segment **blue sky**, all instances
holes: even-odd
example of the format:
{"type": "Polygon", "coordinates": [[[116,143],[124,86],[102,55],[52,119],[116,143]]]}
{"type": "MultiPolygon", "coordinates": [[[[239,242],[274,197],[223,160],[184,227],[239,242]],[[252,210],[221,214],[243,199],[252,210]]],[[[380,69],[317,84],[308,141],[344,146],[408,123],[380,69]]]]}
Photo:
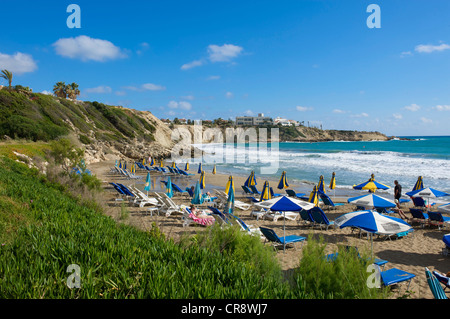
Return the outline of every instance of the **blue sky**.
{"type": "Polygon", "coordinates": [[[268,1],[113,1],[44,1],[2,2],[2,31],[0,35],[0,69],[10,69],[14,74],[14,83],[31,87],[36,92],[51,91],[56,81],[77,82],[82,92],[80,99],[150,111],[160,118],[185,118],[196,119],[233,118],[239,115],[263,113],[272,117],[282,117],[321,125],[326,129],[375,130],[391,135],[450,135],[450,21],[450,2],[445,0],[421,1],[410,0],[368,1],[305,1],[300,0],[268,1]],[[66,10],[71,3],[78,4],[81,10],[81,28],[68,28],[66,21],[70,14],[66,10]],[[371,13],[365,11],[372,2],[380,6],[381,28],[368,28],[366,21],[371,13]]]}

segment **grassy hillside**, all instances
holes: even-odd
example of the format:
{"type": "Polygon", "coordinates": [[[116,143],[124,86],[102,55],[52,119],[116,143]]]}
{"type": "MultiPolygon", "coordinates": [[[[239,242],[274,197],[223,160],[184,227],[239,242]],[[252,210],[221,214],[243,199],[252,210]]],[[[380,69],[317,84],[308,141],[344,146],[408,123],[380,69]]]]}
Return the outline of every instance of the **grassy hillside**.
{"type": "Polygon", "coordinates": [[[88,102],[74,101],[38,93],[30,93],[4,90],[0,90],[0,137],[6,135],[12,138],[18,138],[36,141],[49,141],[68,134],[74,132],[83,144],[89,144],[92,139],[114,142],[121,142],[136,138],[143,141],[154,141],[155,124],[129,109],[111,106],[96,102],[88,102]]]}

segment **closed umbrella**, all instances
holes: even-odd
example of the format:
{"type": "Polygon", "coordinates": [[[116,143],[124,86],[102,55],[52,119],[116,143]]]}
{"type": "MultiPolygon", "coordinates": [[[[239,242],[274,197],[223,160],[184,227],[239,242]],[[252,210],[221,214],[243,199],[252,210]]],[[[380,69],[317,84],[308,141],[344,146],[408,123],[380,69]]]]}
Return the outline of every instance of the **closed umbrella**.
{"type": "Polygon", "coordinates": [[[149,157],[149,160],[150,166],[154,166],[154,162],[153,157],[149,157]]]}
{"type": "Polygon", "coordinates": [[[308,201],[309,202],[314,204],[314,206],[318,206],[319,205],[319,201],[318,190],[317,186],[314,186],[313,190],[310,194],[308,201]]]}
{"type": "Polygon", "coordinates": [[[424,188],[423,184],[423,180],[422,176],[419,176],[418,179],[415,184],[412,190],[412,191],[416,191],[420,189],[423,189],[424,188]]]}
{"type": "Polygon", "coordinates": [[[267,181],[265,181],[263,188],[261,192],[260,201],[268,200],[272,198],[270,190],[269,182],[267,181]]]}
{"type": "Polygon", "coordinates": [[[248,186],[253,186],[257,185],[254,171],[252,171],[250,175],[245,182],[244,185],[245,186],[250,187],[248,186]]]}
{"type": "Polygon", "coordinates": [[[147,191],[147,195],[148,195],[148,191],[152,190],[151,189],[151,176],[149,171],[147,174],[144,190],[147,191]]]}
{"type": "Polygon", "coordinates": [[[164,167],[164,163],[162,159],[161,159],[160,163],[160,167],[163,168],[164,167]]]}
{"type": "Polygon", "coordinates": [[[173,191],[172,184],[170,176],[169,175],[168,180],[166,186],[166,193],[168,197],[172,198],[173,196],[173,191]]]}
{"type": "Polygon", "coordinates": [[[203,171],[202,170],[199,181],[200,185],[200,188],[203,189],[205,188],[205,172],[203,171]]]}
{"type": "Polygon", "coordinates": [[[324,179],[323,175],[321,175],[319,180],[318,187],[318,192],[324,193],[325,195],[326,191],[325,190],[324,179]]]}
{"type": "Polygon", "coordinates": [[[230,190],[230,186],[231,187],[233,188],[233,192],[235,192],[234,185],[233,177],[231,176],[229,176],[229,179],[226,185],[225,192],[226,193],[228,194],[230,190]]]}
{"type": "Polygon", "coordinates": [[[216,174],[216,165],[214,165],[213,169],[212,174],[216,174]]]}
{"type": "Polygon", "coordinates": [[[286,171],[283,171],[278,185],[277,188],[283,190],[281,189],[285,189],[289,187],[288,182],[287,184],[286,171]]]}
{"type": "Polygon", "coordinates": [[[228,194],[227,200],[228,213],[233,213],[234,209],[235,196],[234,193],[234,183],[232,177],[230,176],[231,178],[227,184],[227,196],[228,194]]]}
{"type": "MultiPolygon", "coordinates": [[[[283,212],[283,213],[292,211],[294,212],[298,212],[302,210],[309,210],[313,208],[314,204],[291,197],[283,195],[261,202],[254,204],[262,208],[269,209],[276,212],[283,212]]],[[[285,237],[285,219],[284,217],[283,232],[283,236],[285,237]]],[[[285,251],[285,242],[283,248],[285,251]]]]}
{"type": "Polygon", "coordinates": [[[329,188],[332,190],[333,190],[333,197],[335,197],[335,191],[336,183],[335,172],[333,172],[332,175],[330,182],[329,188]]]}
{"type": "Polygon", "coordinates": [[[370,179],[367,181],[358,185],[353,186],[354,189],[361,190],[367,190],[370,192],[374,192],[378,189],[380,189],[385,190],[391,188],[388,186],[383,184],[376,181],[375,180],[374,174],[372,174],[370,179]]]}
{"type": "Polygon", "coordinates": [[[196,185],[194,191],[194,195],[191,201],[192,205],[193,204],[199,205],[203,203],[203,198],[202,193],[200,188],[200,184],[198,180],[196,183],[196,185]]]}
{"type": "Polygon", "coordinates": [[[186,162],[185,167],[185,171],[189,171],[189,162],[186,162]]]}
{"type": "Polygon", "coordinates": [[[198,172],[198,174],[201,174],[202,170],[202,163],[199,163],[198,172]]]}

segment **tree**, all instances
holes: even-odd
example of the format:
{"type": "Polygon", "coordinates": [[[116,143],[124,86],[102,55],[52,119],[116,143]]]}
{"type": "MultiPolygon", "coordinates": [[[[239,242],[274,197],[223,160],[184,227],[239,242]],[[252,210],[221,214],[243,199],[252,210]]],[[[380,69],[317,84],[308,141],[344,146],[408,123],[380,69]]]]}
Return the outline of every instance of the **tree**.
{"type": "Polygon", "coordinates": [[[54,85],[53,90],[54,93],[57,97],[66,98],[67,95],[65,82],[58,82],[54,85]]]}
{"type": "Polygon", "coordinates": [[[9,89],[11,92],[11,86],[13,75],[11,72],[5,69],[1,71],[0,77],[3,78],[8,81],[9,85],[9,89]]]}
{"type": "Polygon", "coordinates": [[[68,98],[72,99],[76,99],[79,94],[80,96],[80,90],[78,89],[79,85],[75,83],[71,83],[73,84],[67,85],[66,90],[66,92],[68,96],[68,98]]]}

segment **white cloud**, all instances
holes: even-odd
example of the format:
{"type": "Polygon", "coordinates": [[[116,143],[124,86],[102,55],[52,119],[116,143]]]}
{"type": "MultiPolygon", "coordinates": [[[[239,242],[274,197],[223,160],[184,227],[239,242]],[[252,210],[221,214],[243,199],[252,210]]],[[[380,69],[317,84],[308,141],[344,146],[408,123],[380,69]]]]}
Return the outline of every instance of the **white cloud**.
{"type": "Polygon", "coordinates": [[[149,45],[147,42],[143,42],[139,44],[140,48],[141,49],[139,49],[135,52],[139,55],[142,55],[147,49],[148,51],[149,45]]]}
{"type": "Polygon", "coordinates": [[[339,109],[335,109],[334,108],[333,113],[340,114],[346,113],[346,111],[339,109]]]}
{"type": "Polygon", "coordinates": [[[351,115],[351,117],[356,118],[370,117],[368,116],[370,115],[364,112],[361,112],[363,113],[351,115]]]}
{"type": "Polygon", "coordinates": [[[418,111],[421,107],[419,105],[415,104],[410,104],[412,105],[405,106],[404,109],[410,111],[414,112],[418,111]]]}
{"type": "Polygon", "coordinates": [[[450,111],[450,105],[436,105],[438,106],[435,107],[433,108],[439,111],[450,111]]]}
{"type": "Polygon", "coordinates": [[[73,38],[63,38],[56,41],[53,45],[57,54],[66,57],[73,59],[79,59],[83,61],[88,61],[90,60],[99,62],[103,62],[109,60],[113,60],[126,57],[126,54],[118,47],[109,41],[100,39],[96,39],[83,35],[73,38]]]}
{"type": "Polygon", "coordinates": [[[177,108],[184,110],[189,110],[193,107],[192,106],[189,102],[183,101],[178,102],[176,101],[171,101],[168,103],[168,107],[172,109],[179,109],[177,108]]]}
{"type": "Polygon", "coordinates": [[[420,53],[431,53],[437,51],[442,51],[450,49],[450,45],[448,45],[443,43],[439,45],[417,45],[414,50],[420,53]]]}
{"type": "Polygon", "coordinates": [[[209,80],[218,80],[222,77],[218,76],[210,76],[206,79],[209,80]]]}
{"type": "Polygon", "coordinates": [[[297,111],[303,112],[308,111],[312,111],[313,109],[312,107],[296,106],[297,111]]]}
{"type": "Polygon", "coordinates": [[[229,99],[234,97],[234,94],[231,92],[226,92],[225,96],[227,97],[225,98],[229,98],[229,99]]]}
{"type": "Polygon", "coordinates": [[[40,93],[47,95],[54,95],[53,92],[45,90],[44,90],[40,93]]]}
{"type": "Polygon", "coordinates": [[[181,98],[185,100],[191,100],[191,101],[195,99],[196,98],[192,95],[188,95],[186,96],[182,96],[181,98]]]}
{"type": "Polygon", "coordinates": [[[91,88],[87,88],[85,91],[88,93],[100,93],[98,94],[107,93],[111,93],[112,91],[111,87],[102,85],[97,87],[91,88]]]}
{"type": "Polygon", "coordinates": [[[209,58],[211,62],[227,62],[236,57],[242,52],[243,48],[235,45],[229,44],[225,44],[221,46],[215,45],[209,45],[208,48],[209,58]]]}
{"type": "Polygon", "coordinates": [[[189,63],[187,63],[181,66],[182,71],[183,70],[187,70],[191,69],[195,67],[201,66],[203,65],[203,61],[199,60],[194,60],[196,61],[193,61],[189,63]]]}
{"type": "Polygon", "coordinates": [[[6,69],[14,74],[21,74],[35,71],[37,68],[37,64],[33,59],[31,55],[19,52],[11,55],[0,53],[0,70],[6,69]]]}
{"type": "Polygon", "coordinates": [[[254,116],[255,115],[253,111],[249,110],[248,110],[243,113],[247,116],[254,116]]]}
{"type": "Polygon", "coordinates": [[[402,115],[398,113],[394,113],[393,116],[395,119],[401,119],[404,117],[402,115]]]}
{"type": "Polygon", "coordinates": [[[404,51],[406,52],[402,52],[400,55],[401,58],[407,57],[408,56],[412,56],[412,52],[410,51],[404,51]]]}
{"type": "Polygon", "coordinates": [[[166,87],[160,85],[156,85],[151,83],[145,83],[138,87],[134,86],[126,86],[122,88],[133,91],[141,91],[139,92],[146,91],[161,91],[166,89],[166,87]]]}
{"type": "Polygon", "coordinates": [[[422,122],[427,124],[432,123],[432,120],[424,117],[420,117],[422,118],[420,119],[422,122]]]}

